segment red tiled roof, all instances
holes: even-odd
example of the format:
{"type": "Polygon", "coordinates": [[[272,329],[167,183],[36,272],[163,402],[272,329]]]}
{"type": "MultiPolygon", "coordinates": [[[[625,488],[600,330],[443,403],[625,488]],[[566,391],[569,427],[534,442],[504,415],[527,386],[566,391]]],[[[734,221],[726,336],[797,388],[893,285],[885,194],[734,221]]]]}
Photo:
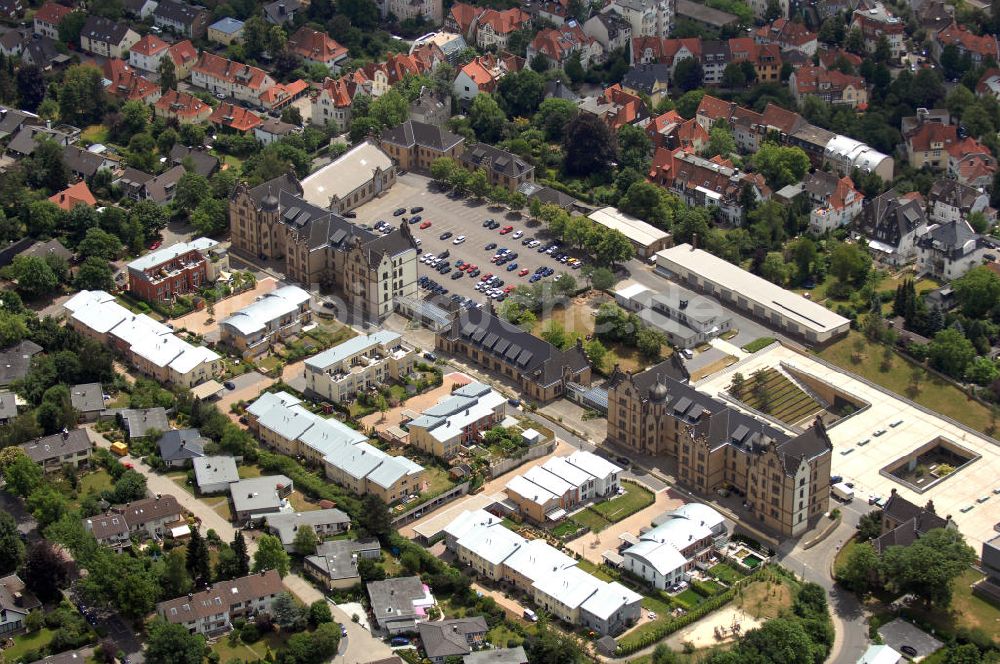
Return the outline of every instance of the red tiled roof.
{"type": "Polygon", "coordinates": [[[577,23],[562,25],[558,28],[547,28],[540,31],[531,42],[530,49],[535,52],[543,54],[555,61],[560,62],[572,52],[595,40],[585,34],[577,23]]]}
{"type": "Polygon", "coordinates": [[[720,119],[724,119],[728,121],[732,113],[734,105],[732,102],[726,101],[706,94],[702,99],[695,115],[710,118],[713,122],[720,119]]]}
{"type": "Polygon", "coordinates": [[[77,205],[82,204],[96,207],[97,201],[83,180],[50,197],[48,200],[54,203],[66,212],[70,211],[77,205]]]}
{"type": "Polygon", "coordinates": [[[700,58],[702,50],[701,38],[670,39],[655,37],[634,37],[632,47],[633,57],[637,60],[645,56],[645,52],[648,48],[656,62],[664,64],[672,64],[678,52],[685,48],[696,58],[700,58]]]}
{"type": "Polygon", "coordinates": [[[227,59],[208,52],[203,52],[198,61],[194,66],[192,71],[199,72],[208,77],[226,81],[232,84],[238,83],[253,90],[257,90],[263,88],[270,78],[266,72],[256,67],[233,61],[227,59]]]}
{"type": "Polygon", "coordinates": [[[451,8],[449,15],[461,31],[463,35],[467,34],[473,23],[476,19],[483,11],[482,9],[462,2],[456,2],[451,8]]]}
{"type": "Polygon", "coordinates": [[[991,153],[988,147],[974,138],[969,137],[959,140],[955,140],[950,146],[946,148],[951,156],[957,159],[972,155],[983,154],[988,156],[992,159],[991,153]]]}
{"type": "Polygon", "coordinates": [[[757,38],[767,43],[775,43],[792,47],[800,47],[817,40],[817,34],[808,30],[804,25],[789,20],[785,18],[778,18],[773,22],[758,29],[756,33],[757,38]]]}
{"type": "Polygon", "coordinates": [[[415,47],[410,54],[410,57],[414,59],[420,68],[424,71],[429,71],[435,69],[437,65],[446,60],[444,53],[436,43],[428,41],[415,47]]]}
{"type": "Polygon", "coordinates": [[[229,103],[221,103],[214,111],[209,119],[213,123],[221,126],[228,127],[241,132],[247,132],[262,124],[261,120],[256,114],[252,113],[249,109],[229,103]]]}
{"type": "Polygon", "coordinates": [[[351,85],[347,76],[336,79],[330,78],[326,78],[323,83],[321,88],[321,92],[325,91],[331,99],[335,107],[342,108],[350,106],[352,102],[351,85]]]}
{"type": "Polygon", "coordinates": [[[932,144],[943,144],[943,148],[947,149],[958,140],[956,125],[947,125],[937,122],[927,122],[922,124],[907,137],[907,143],[911,150],[921,152],[930,151],[932,144]]]}
{"type": "Polygon", "coordinates": [[[821,49],[817,51],[821,66],[828,69],[834,66],[838,60],[842,57],[856,69],[860,67],[863,61],[861,57],[842,49],[821,49]]]}
{"type": "Polygon", "coordinates": [[[830,208],[837,210],[842,210],[847,206],[846,199],[853,193],[853,197],[852,204],[864,198],[862,194],[855,189],[853,181],[850,177],[845,176],[838,180],[837,187],[827,201],[830,208]]]}
{"type": "Polygon", "coordinates": [[[996,36],[988,34],[979,36],[971,32],[965,26],[961,26],[953,21],[950,25],[938,32],[935,39],[943,47],[950,45],[955,45],[961,50],[978,54],[984,57],[998,58],[998,46],[996,36]]]}
{"type": "Polygon", "coordinates": [[[496,62],[492,55],[489,54],[475,58],[461,68],[462,72],[469,76],[481,91],[491,92],[497,81],[492,72],[496,67],[496,62]]]}
{"type": "Polygon", "coordinates": [[[349,50],[325,33],[303,26],[290,37],[287,43],[289,50],[303,58],[325,63],[334,61],[347,55],[349,50]]]}
{"type": "Polygon", "coordinates": [[[707,143],[710,137],[707,131],[699,125],[695,119],[691,119],[681,124],[678,128],[676,134],[681,147],[690,148],[700,143],[702,144],[707,143]]]}
{"type": "Polygon", "coordinates": [[[304,81],[300,79],[287,84],[276,84],[263,92],[260,96],[260,103],[268,107],[272,107],[276,105],[295,98],[300,95],[308,88],[308,84],[304,81]]]}
{"type": "Polygon", "coordinates": [[[178,117],[189,118],[199,118],[210,114],[211,108],[208,104],[190,94],[168,89],[155,104],[155,108],[161,111],[178,117]]]}
{"type": "Polygon", "coordinates": [[[106,61],[103,67],[104,77],[110,81],[107,90],[111,95],[127,100],[144,100],[149,96],[159,95],[161,87],[140,75],[136,70],[121,59],[114,58],[106,61]]]}
{"type": "Polygon", "coordinates": [[[493,9],[487,9],[479,18],[479,26],[488,25],[498,34],[508,34],[524,27],[530,20],[530,15],[526,12],[519,8],[516,7],[501,11],[493,9]]]}
{"type": "Polygon", "coordinates": [[[65,17],[74,11],[72,8],[53,2],[47,2],[38,9],[34,15],[34,19],[47,24],[58,26],[65,17]]]}
{"type": "Polygon", "coordinates": [[[180,67],[185,65],[198,59],[198,51],[190,40],[184,40],[171,45],[168,50],[168,54],[174,62],[175,66],[180,67]]]}
{"type": "Polygon", "coordinates": [[[776,128],[785,133],[792,133],[804,120],[796,113],[787,110],[772,103],[768,103],[762,116],[762,123],[768,126],[776,128]]]}
{"type": "Polygon", "coordinates": [[[135,52],[145,56],[152,56],[169,48],[169,44],[154,34],[150,33],[142,37],[129,51],[135,52]]]}
{"type": "Polygon", "coordinates": [[[828,91],[840,93],[850,85],[856,89],[863,90],[865,86],[864,79],[858,76],[847,75],[838,70],[828,70],[809,65],[801,67],[794,72],[796,87],[799,94],[808,95],[822,93],[828,91]]]}
{"type": "Polygon", "coordinates": [[[978,95],[983,95],[988,93],[993,94],[989,85],[988,85],[991,80],[995,81],[1000,80],[1000,69],[996,68],[990,68],[985,71],[978,82],[975,90],[978,95]]]}

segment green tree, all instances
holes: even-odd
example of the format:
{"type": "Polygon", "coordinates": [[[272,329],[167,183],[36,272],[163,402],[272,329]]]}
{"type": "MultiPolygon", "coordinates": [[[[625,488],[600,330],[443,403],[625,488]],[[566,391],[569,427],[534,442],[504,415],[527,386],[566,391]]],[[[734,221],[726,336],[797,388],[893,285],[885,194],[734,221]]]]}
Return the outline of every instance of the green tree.
{"type": "Polygon", "coordinates": [[[387,505],[377,496],[373,494],[367,494],[362,500],[362,510],[358,518],[358,525],[363,532],[370,536],[376,537],[383,542],[387,542],[392,531],[391,518],[387,505]]]}
{"type": "Polygon", "coordinates": [[[722,78],[722,86],[727,88],[736,89],[745,87],[747,84],[747,80],[740,63],[732,62],[725,66],[722,78]]]}
{"type": "Polygon", "coordinates": [[[842,284],[858,284],[863,283],[871,267],[871,259],[867,251],[855,244],[837,243],[831,251],[830,264],[830,271],[842,284]]]}
{"type": "Polygon", "coordinates": [[[65,514],[69,511],[68,499],[53,486],[49,484],[42,484],[31,493],[26,500],[26,504],[32,515],[43,529],[59,520],[65,514]]]}
{"type": "Polygon", "coordinates": [[[0,512],[0,573],[5,575],[15,572],[20,566],[24,558],[25,550],[15,519],[9,512],[0,512]]]}
{"type": "Polygon", "coordinates": [[[160,618],[156,618],[149,626],[145,652],[145,661],[149,664],[202,664],[205,654],[205,646],[204,637],[197,634],[191,634],[182,624],[171,624],[160,618]]]}
{"type": "Polygon", "coordinates": [[[592,365],[599,371],[603,372],[605,369],[605,364],[607,360],[609,352],[607,348],[602,344],[600,340],[595,338],[585,343],[585,352],[592,365]]]}
{"type": "Polygon", "coordinates": [[[574,103],[568,100],[553,97],[542,101],[533,119],[533,125],[543,131],[548,141],[557,142],[562,140],[566,126],[578,113],[578,108],[574,103]]]}
{"type": "Polygon", "coordinates": [[[98,257],[109,261],[119,258],[122,254],[123,249],[121,241],[114,235],[96,227],[87,230],[85,235],[78,247],[79,252],[83,255],[89,257],[98,257]]]}
{"type": "Polygon", "coordinates": [[[194,585],[186,566],[186,557],[182,549],[172,549],[164,558],[160,581],[166,597],[177,597],[185,595],[190,592],[194,585]]]}
{"type": "Polygon", "coordinates": [[[598,290],[608,290],[613,287],[617,280],[613,272],[607,268],[603,267],[594,268],[590,278],[592,287],[598,290]]]}
{"type": "MultiPolygon", "coordinates": [[[[43,602],[53,602],[62,598],[61,590],[68,585],[69,571],[62,552],[56,550],[52,543],[46,540],[40,540],[32,545],[24,559],[24,563],[20,573],[27,587],[43,602]]],[[[20,545],[21,542],[17,532],[9,533],[3,524],[5,513],[0,519],[0,566],[5,564],[4,557],[8,552],[8,536],[12,534],[20,545]]],[[[4,566],[0,570],[7,570],[4,566]]],[[[12,569],[3,573],[9,573],[12,569]]]]}
{"type": "Polygon", "coordinates": [[[724,157],[737,152],[737,146],[734,138],[729,128],[720,123],[711,128],[709,141],[704,152],[705,157],[710,158],[719,155],[724,157]]]}
{"type": "Polygon", "coordinates": [[[253,557],[253,571],[256,572],[274,569],[283,577],[288,573],[290,565],[290,559],[281,542],[277,537],[265,534],[258,537],[258,548],[253,557]]]}
{"type": "Polygon", "coordinates": [[[7,467],[4,472],[4,477],[8,489],[14,494],[26,499],[43,482],[43,471],[35,462],[25,455],[15,458],[7,467]]]}
{"type": "Polygon", "coordinates": [[[924,600],[928,604],[944,609],[950,604],[954,580],[966,571],[976,559],[976,552],[964,542],[964,538],[958,530],[940,528],[931,530],[908,546],[891,546],[883,553],[881,571],[885,585],[895,592],[911,593],[924,600]]]}
{"type": "Polygon", "coordinates": [[[551,321],[547,327],[542,332],[541,337],[557,348],[564,348],[568,340],[566,332],[564,327],[556,321],[551,321]]]}
{"type": "Polygon", "coordinates": [[[761,266],[760,271],[761,276],[770,281],[781,286],[785,285],[788,276],[786,263],[783,255],[778,252],[768,252],[761,266]]]}
{"type": "Polygon", "coordinates": [[[307,610],[299,604],[292,594],[286,591],[279,594],[274,600],[270,611],[272,616],[277,624],[284,629],[293,630],[300,630],[304,627],[307,620],[307,610]]]}
{"type": "Polygon", "coordinates": [[[236,565],[235,569],[236,573],[234,578],[238,578],[250,574],[250,559],[244,537],[242,531],[237,530],[232,543],[231,547],[235,555],[236,561],[236,565]]]}
{"type": "Polygon", "coordinates": [[[187,545],[186,559],[185,563],[187,571],[194,583],[200,587],[211,581],[210,556],[207,545],[201,535],[199,527],[193,527],[191,531],[191,535],[187,545]]]}
{"type": "Polygon", "coordinates": [[[314,629],[320,625],[333,622],[333,616],[328,602],[323,598],[312,603],[309,608],[309,623],[314,629]]]}
{"type": "Polygon", "coordinates": [[[95,256],[85,259],[78,269],[74,282],[75,287],[82,290],[102,290],[109,291],[114,289],[114,274],[107,260],[95,256]]]}
{"type": "Polygon", "coordinates": [[[981,386],[990,386],[1000,375],[995,361],[987,357],[979,356],[974,359],[967,367],[965,373],[966,380],[981,386]]]}
{"type": "Polygon", "coordinates": [[[659,186],[646,181],[638,181],[631,185],[625,195],[619,202],[619,207],[622,211],[663,228],[668,226],[671,216],[671,208],[672,196],[659,186]]]}
{"type": "Polygon", "coordinates": [[[105,109],[105,96],[102,82],[103,76],[100,69],[91,65],[73,65],[65,71],[58,95],[60,118],[65,122],[79,126],[85,126],[101,120],[105,109]]]}
{"type": "Polygon", "coordinates": [[[796,266],[798,279],[804,279],[811,275],[819,255],[815,243],[809,237],[802,237],[793,242],[790,248],[790,254],[796,266]]]}
{"type": "Polygon", "coordinates": [[[882,510],[876,509],[867,513],[860,518],[857,528],[858,532],[857,538],[861,542],[865,542],[877,538],[881,533],[882,510]]]}
{"type": "Polygon", "coordinates": [[[983,319],[1000,301],[1000,276],[985,266],[977,266],[968,271],[965,275],[954,280],[952,284],[958,302],[964,314],[971,319],[983,319]]]}
{"type": "Polygon", "coordinates": [[[545,80],[541,75],[530,69],[526,69],[519,72],[509,74],[500,79],[497,89],[497,94],[500,105],[506,112],[509,117],[531,117],[539,108],[544,98],[544,90],[545,80]]]}
{"type": "Polygon", "coordinates": [[[628,238],[617,229],[595,235],[598,241],[591,250],[599,264],[612,267],[617,264],[626,262],[634,257],[634,247],[628,238]]]}
{"type": "Polygon", "coordinates": [[[660,358],[662,346],[666,344],[667,340],[664,334],[652,328],[644,327],[636,335],[636,347],[643,356],[650,361],[654,361],[660,358]]]}
{"type": "Polygon", "coordinates": [[[748,631],[740,645],[740,650],[747,662],[781,662],[785,664],[811,664],[824,658],[826,653],[817,653],[817,646],[812,641],[801,621],[783,618],[776,618],[765,623],[762,627],[748,631]]]}
{"type": "Polygon", "coordinates": [[[432,178],[439,183],[448,183],[457,169],[461,168],[454,159],[447,157],[442,157],[434,160],[431,164],[430,170],[432,178]]]}
{"type": "Polygon", "coordinates": [[[207,178],[194,172],[185,172],[178,182],[172,206],[176,209],[190,212],[197,208],[202,201],[211,198],[211,188],[207,178]]]}
{"type": "Polygon", "coordinates": [[[801,148],[780,146],[770,142],[764,142],[752,157],[751,162],[756,170],[762,174],[772,188],[776,190],[788,185],[801,181],[810,166],[809,158],[801,148]]]}
{"type": "Polygon", "coordinates": [[[649,137],[642,128],[632,125],[625,125],[618,131],[617,138],[620,156],[620,164],[622,168],[631,168],[639,172],[647,172],[652,152],[652,143],[649,137]]]}
{"type": "Polygon", "coordinates": [[[156,162],[154,150],[156,145],[155,141],[149,133],[143,132],[132,136],[128,144],[126,154],[126,158],[129,165],[140,170],[146,171],[150,171],[154,170],[156,162]]]}
{"type": "Polygon", "coordinates": [[[319,540],[314,529],[310,525],[305,525],[298,528],[293,543],[293,548],[296,553],[302,556],[312,555],[315,554],[319,540]]]}
{"type": "Polygon", "coordinates": [[[970,362],[976,357],[976,350],[971,341],[961,332],[953,328],[948,328],[938,332],[927,346],[928,358],[933,367],[952,377],[961,378],[970,362]]]}
{"type": "Polygon", "coordinates": [[[478,140],[488,143],[495,143],[500,140],[506,120],[506,116],[496,101],[491,95],[484,93],[479,93],[473,100],[468,113],[469,123],[475,133],[478,140]]]}
{"type": "Polygon", "coordinates": [[[618,147],[614,136],[606,125],[597,117],[590,114],[578,114],[567,124],[564,135],[563,146],[565,154],[564,161],[564,169],[571,175],[586,176],[609,168],[618,159],[618,147]]]}
{"type": "Polygon", "coordinates": [[[674,86],[683,92],[688,92],[697,89],[701,87],[704,73],[700,61],[696,58],[685,58],[676,63],[674,67],[673,80],[674,86]]]}
{"type": "Polygon", "coordinates": [[[177,83],[176,69],[172,57],[161,58],[158,70],[160,82],[161,92],[166,92],[167,90],[176,89],[177,83]]]}
{"type": "Polygon", "coordinates": [[[26,175],[26,183],[30,186],[47,189],[52,192],[57,192],[65,188],[68,182],[70,173],[63,159],[64,150],[62,146],[49,139],[41,138],[32,155],[23,161],[26,175]]]}

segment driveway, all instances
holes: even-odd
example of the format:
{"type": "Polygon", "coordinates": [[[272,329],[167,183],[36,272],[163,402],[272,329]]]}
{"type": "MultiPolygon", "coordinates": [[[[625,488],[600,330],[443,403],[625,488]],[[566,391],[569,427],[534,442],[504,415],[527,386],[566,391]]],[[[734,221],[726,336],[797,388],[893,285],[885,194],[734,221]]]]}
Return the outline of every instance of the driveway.
{"type": "Polygon", "coordinates": [[[218,409],[224,413],[229,413],[231,405],[240,401],[252,402],[257,399],[261,392],[274,383],[274,379],[268,377],[256,371],[251,371],[231,379],[236,389],[221,392],[217,402],[218,409]]]}
{"type": "Polygon", "coordinates": [[[593,563],[598,564],[602,563],[602,553],[610,549],[616,550],[621,543],[619,535],[627,532],[637,536],[641,528],[648,527],[655,518],[666,511],[676,508],[684,504],[684,500],[669,490],[665,489],[656,493],[653,504],[622,520],[609,526],[597,534],[589,532],[581,537],[567,543],[566,547],[593,563]]]}

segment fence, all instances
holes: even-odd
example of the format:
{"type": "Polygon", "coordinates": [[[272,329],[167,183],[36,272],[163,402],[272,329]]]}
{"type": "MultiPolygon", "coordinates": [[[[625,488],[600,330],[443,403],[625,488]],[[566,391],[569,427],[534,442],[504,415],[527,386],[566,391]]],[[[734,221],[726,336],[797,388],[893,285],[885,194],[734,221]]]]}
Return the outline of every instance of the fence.
{"type": "Polygon", "coordinates": [[[393,517],[391,523],[394,528],[398,528],[412,522],[421,517],[427,512],[431,511],[469,492],[470,482],[463,482],[449,490],[400,514],[393,517]]]}
{"type": "Polygon", "coordinates": [[[551,453],[555,450],[556,444],[555,439],[531,447],[522,457],[514,458],[502,459],[491,464],[489,470],[491,479],[495,478],[527,462],[541,457],[551,453]]]}

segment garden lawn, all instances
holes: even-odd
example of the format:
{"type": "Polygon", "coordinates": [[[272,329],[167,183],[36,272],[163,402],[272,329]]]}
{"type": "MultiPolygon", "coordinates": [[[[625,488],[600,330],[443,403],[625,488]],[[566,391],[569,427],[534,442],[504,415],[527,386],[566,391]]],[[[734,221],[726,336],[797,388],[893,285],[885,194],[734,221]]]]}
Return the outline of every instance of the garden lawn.
{"type": "Polygon", "coordinates": [[[652,597],[646,596],[641,600],[641,605],[643,610],[656,612],[657,618],[640,625],[619,640],[620,644],[638,642],[642,642],[647,634],[654,634],[660,630],[662,624],[669,622],[674,619],[671,615],[672,606],[665,601],[652,597]]]}
{"type": "Polygon", "coordinates": [[[502,622],[488,631],[485,639],[494,646],[500,648],[515,647],[523,642],[522,637],[508,628],[502,622]]]}
{"type": "Polygon", "coordinates": [[[96,124],[86,127],[81,134],[81,140],[90,141],[93,143],[100,143],[104,144],[108,142],[108,128],[102,124],[96,124]]]}
{"type": "Polygon", "coordinates": [[[959,629],[978,629],[992,636],[994,644],[1000,644],[1000,631],[996,628],[1000,621],[1000,607],[974,595],[971,588],[972,584],[982,579],[983,575],[970,568],[952,583],[953,597],[950,607],[946,610],[935,609],[927,610],[918,604],[906,611],[915,615],[921,620],[932,624],[939,633],[953,635],[959,629]]]}
{"type": "Polygon", "coordinates": [[[591,507],[607,520],[613,523],[620,521],[652,504],[655,498],[652,492],[636,483],[624,480],[621,484],[626,492],[609,500],[595,504],[591,507]]]}
{"type": "Polygon", "coordinates": [[[689,587],[673,597],[676,601],[689,609],[693,609],[706,599],[689,587]]]}
{"type": "Polygon", "coordinates": [[[602,516],[588,508],[586,508],[572,515],[572,519],[579,524],[588,528],[593,532],[597,533],[610,525],[610,522],[602,516]]]}
{"type": "Polygon", "coordinates": [[[47,628],[43,628],[38,631],[13,637],[14,645],[3,651],[2,655],[5,662],[19,662],[28,651],[36,651],[41,648],[48,645],[54,637],[55,631],[47,628]]]}
{"type": "Polygon", "coordinates": [[[211,648],[212,652],[217,653],[221,662],[225,662],[235,659],[241,661],[265,660],[269,649],[273,653],[280,649],[289,636],[282,634],[270,634],[253,643],[249,644],[238,641],[234,645],[230,645],[228,635],[221,637],[211,648]]]}
{"type": "Polygon", "coordinates": [[[922,377],[915,395],[910,397],[911,377],[914,365],[897,355],[888,371],[881,371],[882,346],[868,341],[862,334],[851,331],[847,337],[827,347],[818,353],[819,357],[875,383],[897,394],[906,396],[924,406],[982,432],[987,432],[991,425],[990,409],[969,398],[957,387],[921,369],[922,377]],[[862,362],[855,363],[852,358],[856,339],[863,341],[862,362]]]}
{"type": "Polygon", "coordinates": [[[606,572],[599,566],[586,559],[582,559],[577,562],[577,566],[584,571],[606,582],[612,582],[617,580],[606,572]]]}
{"type": "Polygon", "coordinates": [[[558,538],[563,538],[574,534],[581,528],[581,524],[577,523],[571,519],[565,519],[550,531],[552,535],[558,538]]]}
{"type": "Polygon", "coordinates": [[[728,584],[732,584],[744,576],[741,573],[727,563],[719,563],[707,571],[723,582],[728,584]]]}
{"type": "Polygon", "coordinates": [[[455,484],[450,478],[448,472],[436,466],[425,466],[424,479],[427,487],[421,491],[421,496],[432,497],[436,496],[452,488],[455,484]]]}
{"type": "Polygon", "coordinates": [[[188,484],[187,471],[181,470],[176,470],[166,473],[166,476],[185,491],[192,495],[196,495],[194,487],[190,484],[188,484]]]}
{"type": "Polygon", "coordinates": [[[741,349],[748,353],[754,353],[766,347],[775,341],[775,339],[771,337],[762,337],[745,344],[741,349]]]}

